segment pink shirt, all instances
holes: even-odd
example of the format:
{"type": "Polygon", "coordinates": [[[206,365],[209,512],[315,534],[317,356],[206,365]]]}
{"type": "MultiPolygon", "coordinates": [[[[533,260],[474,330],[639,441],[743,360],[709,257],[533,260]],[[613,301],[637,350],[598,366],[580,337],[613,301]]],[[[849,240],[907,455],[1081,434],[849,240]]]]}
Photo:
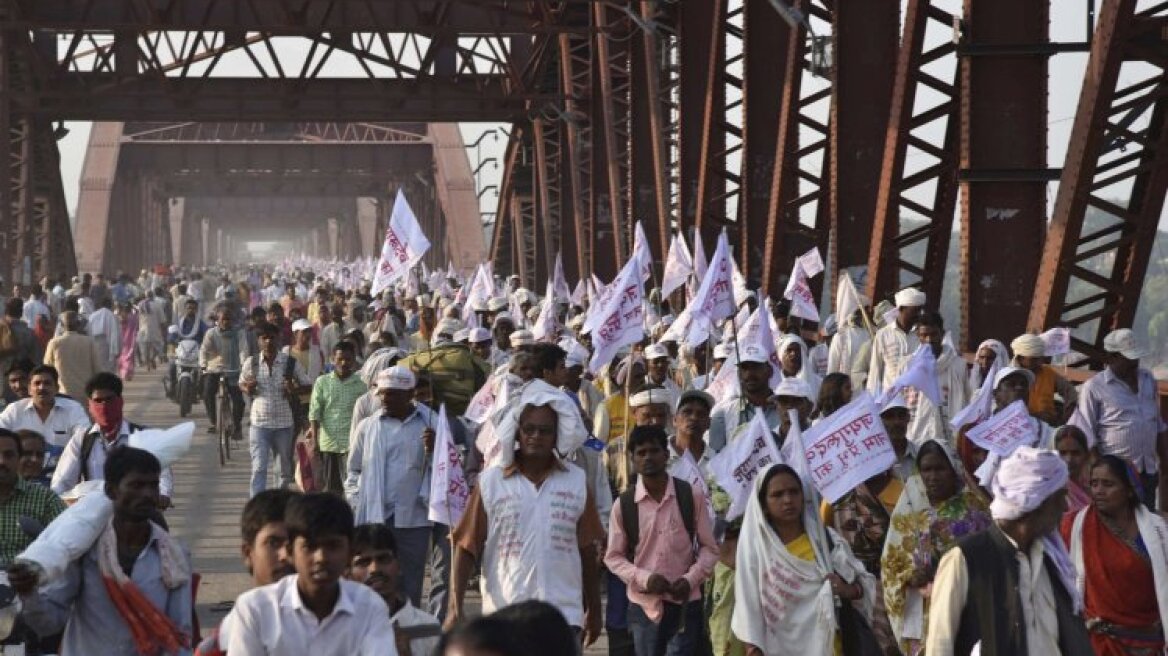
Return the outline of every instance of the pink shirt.
{"type": "Polygon", "coordinates": [[[627,584],[629,600],[640,605],[650,620],[657,623],[662,615],[665,597],[644,592],[651,574],[659,574],[671,583],[683,577],[690,583],[689,602],[701,598],[701,585],[712,573],[718,558],[718,550],[713,534],[704,496],[697,490],[693,491],[696,537],[699,544],[695,559],[695,549],[685,528],[675,494],[674,481],[671,477],[660,502],[655,501],[647,492],[641,479],[637,481],[634,498],[637,506],[640,536],[632,563],[626,557],[628,542],[624,529],[619,501],[612,506],[607,549],[604,561],[609,570],[627,584]]]}

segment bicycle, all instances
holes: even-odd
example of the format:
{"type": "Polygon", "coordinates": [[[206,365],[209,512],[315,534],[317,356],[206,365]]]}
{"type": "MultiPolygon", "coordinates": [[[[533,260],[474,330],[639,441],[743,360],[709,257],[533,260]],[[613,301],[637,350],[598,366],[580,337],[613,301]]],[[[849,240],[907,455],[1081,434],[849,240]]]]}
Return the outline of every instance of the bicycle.
{"type": "Polygon", "coordinates": [[[219,387],[217,395],[217,436],[220,466],[226,466],[226,462],[231,459],[231,450],[234,439],[234,423],[232,411],[232,400],[228,388],[229,384],[227,380],[228,375],[225,371],[219,378],[219,387]]]}

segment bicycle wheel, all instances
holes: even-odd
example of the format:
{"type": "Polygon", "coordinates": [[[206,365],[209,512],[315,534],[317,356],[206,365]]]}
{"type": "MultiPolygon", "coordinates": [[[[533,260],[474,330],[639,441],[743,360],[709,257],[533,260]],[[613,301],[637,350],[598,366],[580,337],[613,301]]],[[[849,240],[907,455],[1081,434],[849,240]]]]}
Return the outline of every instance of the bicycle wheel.
{"type": "Polygon", "coordinates": [[[229,450],[229,435],[232,425],[230,399],[226,392],[226,386],[221,382],[220,392],[218,396],[218,412],[217,435],[220,465],[225,466],[227,461],[230,457],[229,450]]]}

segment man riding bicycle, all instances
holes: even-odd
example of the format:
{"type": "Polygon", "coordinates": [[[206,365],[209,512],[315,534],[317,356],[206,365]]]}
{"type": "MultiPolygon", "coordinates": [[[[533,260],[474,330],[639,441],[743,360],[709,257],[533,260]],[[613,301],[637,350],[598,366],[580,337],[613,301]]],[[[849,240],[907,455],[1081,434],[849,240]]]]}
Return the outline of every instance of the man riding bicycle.
{"type": "Polygon", "coordinates": [[[200,367],[204,370],[203,383],[203,399],[210,425],[208,432],[214,434],[217,430],[216,422],[217,414],[217,395],[221,376],[226,381],[229,396],[231,400],[234,435],[237,440],[242,436],[241,424],[244,408],[244,399],[238,384],[242,361],[250,355],[247,342],[245,331],[232,321],[232,313],[228,310],[221,310],[216,317],[216,326],[206,332],[199,355],[200,367]]]}

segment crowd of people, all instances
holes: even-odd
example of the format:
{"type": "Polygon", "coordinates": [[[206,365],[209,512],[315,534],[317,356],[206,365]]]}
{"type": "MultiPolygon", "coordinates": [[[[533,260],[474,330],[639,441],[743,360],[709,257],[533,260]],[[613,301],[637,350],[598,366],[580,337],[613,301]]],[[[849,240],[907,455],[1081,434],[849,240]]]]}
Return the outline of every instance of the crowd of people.
{"type": "Polygon", "coordinates": [[[8,644],[23,644],[29,654],[414,654],[578,654],[604,635],[609,654],[634,656],[1141,654],[1165,654],[1168,619],[1168,524],[1156,508],[1168,508],[1168,434],[1143,344],[1126,327],[1107,334],[1105,368],[1077,388],[1059,373],[1042,338],[1029,334],[982,342],[967,362],[947,338],[944,319],[915,288],[816,323],[792,315],[787,299],[735,298],[736,312],[698,345],[673,330],[686,292],[644,299],[643,338],[599,363],[589,311],[600,290],[582,283],[575,293],[536,295],[514,277],[492,279],[485,299],[456,271],[413,274],[378,294],[338,263],[304,261],[202,270],[159,268],[131,276],[74,278],[69,289],[48,279],[7,299],[0,329],[0,367],[8,377],[0,420],[0,559],[20,608],[8,644]],[[169,532],[166,513],[175,495],[172,470],[129,439],[144,428],[127,415],[122,390],[138,368],[161,369],[167,395],[177,394],[175,351],[184,342],[197,347],[201,397],[212,434],[224,427],[250,454],[249,499],[240,518],[242,560],[253,582],[216,628],[197,625],[191,556],[169,532]],[[865,394],[874,400],[894,462],[829,503],[790,454],[807,432],[865,394]],[[20,556],[38,534],[86,492],[112,499],[113,515],[97,543],[55,576],[20,556]],[[760,421],[780,461],[739,468],[747,493],[736,497],[710,466],[749,432],[760,421]],[[988,448],[977,428],[1023,405],[1025,439],[1006,453],[988,448]],[[911,362],[925,351],[930,381],[902,384],[911,362]],[[221,380],[227,386],[231,427],[216,426],[221,380]],[[751,315],[774,329],[739,337],[751,315]],[[435,499],[439,463],[449,486],[435,499]],[[477,584],[479,608],[466,593],[477,584]]]}

